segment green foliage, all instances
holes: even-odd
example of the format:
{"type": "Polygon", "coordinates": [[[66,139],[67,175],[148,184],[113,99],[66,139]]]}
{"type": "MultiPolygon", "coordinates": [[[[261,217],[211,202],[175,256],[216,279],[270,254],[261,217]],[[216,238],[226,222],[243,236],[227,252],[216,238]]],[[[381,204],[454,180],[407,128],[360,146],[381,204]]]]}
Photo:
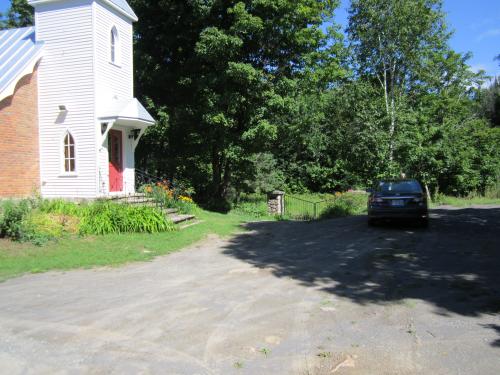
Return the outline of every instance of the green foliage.
{"type": "Polygon", "coordinates": [[[262,194],[243,194],[239,199],[237,203],[234,205],[233,210],[235,213],[259,219],[264,218],[268,218],[270,216],[267,204],[267,196],[262,194]]]}
{"type": "Polygon", "coordinates": [[[100,235],[126,233],[156,233],[175,230],[174,224],[165,218],[163,213],[154,208],[145,206],[138,206],[117,204],[108,202],[98,202],[86,206],[81,215],[80,233],[84,235],[93,234],[100,235]]]}
{"type": "Polygon", "coordinates": [[[0,29],[23,27],[29,26],[33,25],[33,8],[28,4],[27,0],[11,0],[11,5],[6,14],[0,13],[0,29]]]}
{"type": "Polygon", "coordinates": [[[366,211],[367,203],[367,198],[365,194],[350,194],[348,195],[343,195],[329,202],[325,209],[321,212],[320,217],[322,219],[347,216],[358,215],[366,211]]]}
{"type": "Polygon", "coordinates": [[[26,218],[34,206],[30,200],[22,200],[20,201],[11,201],[3,202],[1,210],[0,223],[0,237],[8,237],[18,241],[27,240],[31,235],[31,228],[27,225],[26,218]]]}
{"type": "Polygon", "coordinates": [[[468,64],[469,54],[456,53],[449,45],[450,35],[442,0],[353,0],[350,5],[347,48],[338,26],[334,23],[324,31],[325,22],[332,20],[339,1],[245,0],[234,2],[169,0],[158,2],[132,0],[131,4],[142,19],[158,19],[155,23],[138,23],[136,35],[136,76],[140,93],[159,120],[158,126],[150,129],[138,149],[137,160],[142,169],[188,181],[196,188],[196,201],[219,211],[228,211],[242,193],[263,192],[280,188],[294,193],[347,191],[351,187],[372,185],[375,180],[404,173],[422,181],[432,193],[441,192],[450,195],[484,194],[495,181],[500,161],[496,110],[497,82],[490,89],[478,90],[485,76],[472,72],[468,64]]]}
{"type": "Polygon", "coordinates": [[[80,216],[83,206],[73,202],[67,200],[61,199],[56,199],[50,200],[46,199],[48,200],[43,200],[39,202],[38,207],[41,212],[75,216],[80,216]]]}
{"type": "Polygon", "coordinates": [[[441,193],[436,194],[433,199],[433,205],[437,206],[444,205],[448,205],[456,207],[467,207],[473,205],[500,205],[500,190],[490,190],[490,193],[486,196],[480,195],[482,194],[472,193],[467,196],[463,197],[448,196],[441,193]]]}
{"type": "Polygon", "coordinates": [[[252,170],[247,175],[247,179],[243,180],[243,190],[245,190],[259,194],[265,194],[277,190],[284,189],[284,174],[280,169],[276,160],[272,153],[258,153],[253,155],[250,159],[253,166],[252,170]]]}
{"type": "Polygon", "coordinates": [[[479,99],[480,103],[479,113],[490,121],[493,126],[500,127],[500,79],[496,76],[492,84],[488,87],[481,90],[479,99]]]}
{"type": "Polygon", "coordinates": [[[190,190],[186,188],[181,184],[176,184],[174,185],[166,181],[152,185],[144,185],[139,189],[149,197],[153,198],[159,207],[177,209],[180,213],[187,214],[196,214],[200,209],[190,196],[191,194],[190,190]]]}
{"type": "Polygon", "coordinates": [[[139,23],[137,29],[136,74],[140,92],[150,98],[157,108],[168,113],[168,122],[162,115],[161,127],[146,136],[138,154],[138,161],[143,167],[166,175],[189,179],[195,186],[199,199],[216,207],[227,207],[231,187],[239,188],[255,170],[255,165],[259,162],[254,155],[268,151],[277,139],[278,129],[275,114],[283,111],[287,92],[280,88],[289,79],[297,79],[305,74],[318,79],[318,75],[309,68],[320,63],[328,66],[331,77],[337,76],[338,59],[331,57],[339,48],[337,43],[329,43],[326,34],[321,31],[323,21],[331,18],[339,2],[330,0],[313,1],[307,0],[286,0],[277,2],[269,0],[251,0],[235,2],[203,1],[181,2],[172,0],[156,3],[140,0],[130,2],[140,18],[162,20],[154,23],[139,23]]]}
{"type": "Polygon", "coordinates": [[[281,219],[310,220],[347,216],[354,215],[358,215],[366,212],[367,202],[367,195],[362,193],[347,192],[343,193],[338,192],[335,194],[307,194],[289,195],[285,199],[285,216],[281,219]]]}
{"type": "Polygon", "coordinates": [[[62,200],[23,200],[16,202],[3,202],[0,217],[0,237],[6,237],[19,241],[30,241],[41,245],[51,239],[56,239],[73,234],[87,235],[92,234],[98,235],[128,233],[155,233],[176,230],[175,225],[165,217],[163,213],[155,208],[136,205],[119,204],[106,201],[100,201],[83,204],[78,204],[62,200]]]}
{"type": "MultiPolygon", "coordinates": [[[[38,241],[45,242],[51,239],[59,239],[69,235],[74,235],[79,233],[79,224],[80,220],[77,216],[62,214],[45,212],[39,209],[36,209],[31,211],[27,218],[27,222],[28,228],[31,228],[31,232],[38,241]]],[[[33,238],[29,240],[33,241],[33,238]]]]}

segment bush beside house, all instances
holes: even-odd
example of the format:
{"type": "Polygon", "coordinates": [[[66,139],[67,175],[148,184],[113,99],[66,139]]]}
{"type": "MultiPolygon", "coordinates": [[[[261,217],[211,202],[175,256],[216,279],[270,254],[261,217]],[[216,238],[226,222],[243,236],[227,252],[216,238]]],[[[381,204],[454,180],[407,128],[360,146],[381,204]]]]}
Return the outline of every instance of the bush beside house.
{"type": "Polygon", "coordinates": [[[61,200],[26,199],[19,201],[6,201],[2,203],[0,210],[0,237],[8,238],[18,241],[30,241],[41,244],[51,239],[61,238],[68,235],[98,235],[128,233],[155,233],[172,231],[176,229],[175,225],[166,217],[162,211],[154,207],[114,203],[107,201],[98,201],[80,204],[61,200]]]}

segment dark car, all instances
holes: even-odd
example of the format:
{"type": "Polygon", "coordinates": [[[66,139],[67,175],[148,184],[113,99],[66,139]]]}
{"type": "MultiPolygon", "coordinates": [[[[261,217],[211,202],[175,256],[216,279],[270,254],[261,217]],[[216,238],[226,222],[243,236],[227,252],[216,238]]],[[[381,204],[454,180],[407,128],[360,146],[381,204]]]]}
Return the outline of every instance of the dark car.
{"type": "Polygon", "coordinates": [[[370,194],[368,200],[368,222],[371,226],[379,220],[394,219],[409,219],[418,221],[423,226],[428,226],[428,204],[426,195],[418,181],[411,179],[401,179],[399,180],[383,180],[379,182],[376,188],[367,190],[370,194]]]}

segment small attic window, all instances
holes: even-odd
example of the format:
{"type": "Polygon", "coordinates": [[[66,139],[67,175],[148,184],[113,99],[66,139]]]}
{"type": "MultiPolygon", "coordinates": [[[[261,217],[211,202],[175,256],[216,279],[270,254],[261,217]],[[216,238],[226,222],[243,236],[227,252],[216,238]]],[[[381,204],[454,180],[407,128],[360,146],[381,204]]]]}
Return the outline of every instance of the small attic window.
{"type": "Polygon", "coordinates": [[[110,37],[110,62],[114,64],[119,65],[120,61],[119,62],[120,51],[119,36],[116,27],[111,28],[110,37]]]}

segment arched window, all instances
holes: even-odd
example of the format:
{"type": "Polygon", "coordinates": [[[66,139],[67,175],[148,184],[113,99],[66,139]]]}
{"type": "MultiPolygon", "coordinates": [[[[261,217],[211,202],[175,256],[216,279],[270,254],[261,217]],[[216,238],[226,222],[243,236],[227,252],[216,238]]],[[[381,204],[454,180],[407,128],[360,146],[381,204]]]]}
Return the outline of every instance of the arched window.
{"type": "Polygon", "coordinates": [[[119,64],[119,55],[120,51],[118,31],[117,31],[116,27],[111,28],[110,41],[110,46],[111,62],[115,64],[119,64]]]}
{"type": "Polygon", "coordinates": [[[75,144],[73,136],[69,132],[65,134],[64,141],[64,172],[69,173],[73,173],[76,171],[75,152],[75,144]]]}

